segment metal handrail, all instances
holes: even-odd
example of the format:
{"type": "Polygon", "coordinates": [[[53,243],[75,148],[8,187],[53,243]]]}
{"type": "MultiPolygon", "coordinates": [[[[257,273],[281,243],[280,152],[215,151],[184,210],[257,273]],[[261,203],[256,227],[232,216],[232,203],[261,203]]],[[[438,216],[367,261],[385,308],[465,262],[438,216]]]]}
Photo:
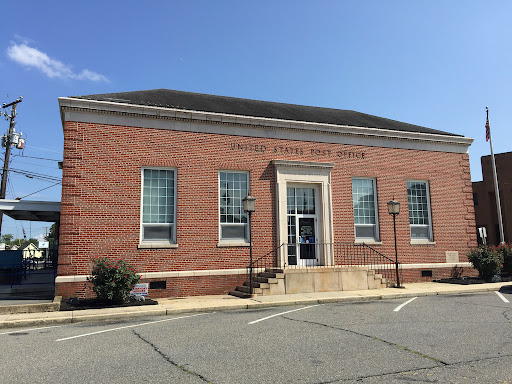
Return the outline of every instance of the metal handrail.
{"type": "MultiPolygon", "coordinates": [[[[278,257],[290,249],[293,251],[293,247],[304,247],[305,250],[310,249],[314,250],[315,259],[311,259],[311,264],[307,262],[292,264],[287,259],[280,268],[287,269],[314,268],[344,266],[363,266],[380,274],[388,280],[396,283],[399,279],[395,269],[397,263],[377,250],[365,243],[313,243],[309,244],[291,243],[283,243],[250,263],[248,267],[248,277],[250,292],[252,296],[256,282],[254,284],[254,278],[258,273],[279,268],[278,257]]],[[[290,255],[286,252],[285,256],[290,255]]]]}

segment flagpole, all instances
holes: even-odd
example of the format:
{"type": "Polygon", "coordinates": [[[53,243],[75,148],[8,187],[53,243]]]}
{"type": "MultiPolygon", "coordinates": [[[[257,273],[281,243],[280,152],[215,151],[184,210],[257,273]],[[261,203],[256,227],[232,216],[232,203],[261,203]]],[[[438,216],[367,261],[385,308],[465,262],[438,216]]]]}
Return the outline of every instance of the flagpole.
{"type": "Polygon", "coordinates": [[[494,154],[493,150],[492,139],[490,131],[489,118],[489,114],[488,107],[486,107],[487,118],[486,131],[486,135],[488,135],[490,145],[492,164],[493,173],[495,190],[496,204],[497,208],[498,220],[500,236],[500,244],[504,244],[504,235],[502,218],[500,198],[498,184],[494,154]]]}

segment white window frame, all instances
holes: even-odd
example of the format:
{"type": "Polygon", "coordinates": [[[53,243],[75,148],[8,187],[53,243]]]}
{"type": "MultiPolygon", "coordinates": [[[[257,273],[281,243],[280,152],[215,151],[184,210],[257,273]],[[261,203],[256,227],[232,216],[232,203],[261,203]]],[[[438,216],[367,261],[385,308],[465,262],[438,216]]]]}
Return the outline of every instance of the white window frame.
{"type": "Polygon", "coordinates": [[[141,168],[141,180],[140,217],[140,246],[141,248],[154,246],[155,248],[176,245],[177,219],[177,169],[172,167],[160,167],[146,166],[141,168]],[[143,223],[143,209],[144,187],[144,170],[159,170],[174,171],[174,183],[173,187],[174,191],[174,200],[173,204],[174,210],[173,215],[174,219],[174,223],[143,223]],[[158,240],[152,239],[146,241],[143,237],[143,231],[145,226],[165,226],[172,227],[171,238],[167,240],[158,240]]]}
{"type": "Polygon", "coordinates": [[[353,184],[354,180],[368,180],[372,181],[374,200],[375,224],[355,224],[355,216],[353,202],[353,191],[352,194],[352,208],[354,228],[354,237],[356,242],[379,242],[380,240],[379,226],[378,205],[376,178],[368,177],[352,177],[352,181],[351,190],[353,189],[353,184]],[[374,237],[357,237],[356,226],[363,227],[369,227],[373,226],[375,228],[374,233],[374,237]]]}
{"type": "MultiPolygon", "coordinates": [[[[410,228],[410,236],[411,242],[419,242],[417,243],[426,242],[433,242],[432,218],[431,215],[430,190],[430,184],[428,180],[407,180],[406,185],[408,191],[408,183],[424,183],[426,187],[427,210],[429,225],[421,224],[409,224],[410,228]],[[412,236],[412,227],[424,228],[428,228],[428,238],[416,237],[412,236]]],[[[409,195],[407,191],[407,200],[409,221],[410,223],[409,195]]]]}
{"type": "MultiPolygon", "coordinates": [[[[247,195],[251,194],[250,193],[250,172],[241,170],[219,170],[218,175],[218,228],[218,232],[219,244],[222,245],[230,244],[235,245],[245,245],[249,243],[250,233],[250,227],[249,220],[245,223],[222,223],[221,220],[221,173],[232,173],[245,174],[247,183],[247,195]],[[223,224],[230,225],[238,225],[246,227],[244,232],[245,236],[244,238],[222,238],[222,228],[223,224]]],[[[241,196],[242,200],[245,196],[241,196]]]]}

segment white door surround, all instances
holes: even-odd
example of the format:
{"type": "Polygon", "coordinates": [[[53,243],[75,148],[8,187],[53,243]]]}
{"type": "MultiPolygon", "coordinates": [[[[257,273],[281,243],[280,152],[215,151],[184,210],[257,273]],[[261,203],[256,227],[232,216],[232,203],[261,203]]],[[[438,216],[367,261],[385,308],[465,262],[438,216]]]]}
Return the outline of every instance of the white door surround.
{"type": "MultiPolygon", "coordinates": [[[[333,242],[332,212],[331,183],[331,170],[334,166],[334,163],[307,162],[299,161],[279,160],[271,160],[276,170],[276,201],[277,223],[277,245],[288,243],[287,187],[295,187],[314,188],[318,196],[315,196],[317,209],[316,214],[315,238],[317,243],[322,244],[329,244],[333,242]]],[[[319,247],[324,249],[318,257],[318,263],[321,265],[333,265],[333,255],[329,247],[319,247]]],[[[288,258],[287,251],[287,247],[281,247],[278,257],[278,267],[286,267],[288,258]]]]}

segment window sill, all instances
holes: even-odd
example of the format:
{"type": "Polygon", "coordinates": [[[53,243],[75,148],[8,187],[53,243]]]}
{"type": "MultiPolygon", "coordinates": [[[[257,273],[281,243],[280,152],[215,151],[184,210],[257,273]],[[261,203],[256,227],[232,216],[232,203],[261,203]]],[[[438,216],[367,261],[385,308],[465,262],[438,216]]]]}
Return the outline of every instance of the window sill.
{"type": "Polygon", "coordinates": [[[164,243],[160,243],[142,242],[144,243],[139,243],[137,247],[139,249],[169,249],[178,248],[178,244],[164,243]]]}
{"type": "Polygon", "coordinates": [[[362,244],[362,243],[370,245],[382,245],[382,241],[375,240],[369,239],[355,239],[354,243],[357,244],[362,244]]]}
{"type": "Polygon", "coordinates": [[[217,247],[221,248],[226,247],[250,247],[251,244],[246,242],[219,242],[218,244],[217,242],[217,247]]]}
{"type": "Polygon", "coordinates": [[[436,245],[436,243],[435,241],[431,241],[427,239],[411,239],[410,242],[411,245],[436,245]]]}

